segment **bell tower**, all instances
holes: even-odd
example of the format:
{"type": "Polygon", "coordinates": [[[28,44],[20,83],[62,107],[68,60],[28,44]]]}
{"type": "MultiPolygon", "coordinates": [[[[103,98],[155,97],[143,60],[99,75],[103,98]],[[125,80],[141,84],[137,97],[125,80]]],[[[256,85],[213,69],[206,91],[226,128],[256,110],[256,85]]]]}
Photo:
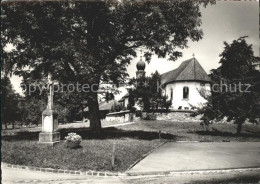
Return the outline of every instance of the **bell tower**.
{"type": "Polygon", "coordinates": [[[137,63],[136,65],[137,69],[136,74],[136,79],[141,79],[139,78],[145,77],[145,73],[147,73],[143,70],[145,70],[145,66],[146,66],[144,61],[142,59],[142,52],[141,50],[141,55],[140,59],[137,63]]]}

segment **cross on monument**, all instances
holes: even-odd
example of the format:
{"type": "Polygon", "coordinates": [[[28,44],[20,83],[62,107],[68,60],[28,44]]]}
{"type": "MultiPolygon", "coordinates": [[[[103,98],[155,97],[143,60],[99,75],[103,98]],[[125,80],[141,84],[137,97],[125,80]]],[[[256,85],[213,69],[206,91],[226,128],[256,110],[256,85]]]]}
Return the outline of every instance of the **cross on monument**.
{"type": "Polygon", "coordinates": [[[52,80],[52,76],[49,72],[48,76],[47,81],[49,92],[48,96],[47,109],[53,109],[53,102],[54,88],[54,82],[52,80]]]}
{"type": "Polygon", "coordinates": [[[54,145],[54,143],[56,143],[60,141],[60,134],[61,133],[57,132],[58,126],[58,116],[57,112],[53,109],[53,103],[54,87],[54,83],[52,79],[52,75],[49,73],[47,78],[48,90],[48,97],[47,106],[45,110],[43,111],[42,116],[42,132],[40,132],[39,137],[39,143],[54,145]]]}

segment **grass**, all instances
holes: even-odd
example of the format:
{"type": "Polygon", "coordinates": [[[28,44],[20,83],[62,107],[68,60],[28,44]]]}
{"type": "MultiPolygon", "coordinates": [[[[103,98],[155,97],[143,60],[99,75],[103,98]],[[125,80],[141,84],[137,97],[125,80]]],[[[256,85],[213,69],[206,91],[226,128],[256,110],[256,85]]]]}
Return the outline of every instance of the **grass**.
{"type": "Polygon", "coordinates": [[[53,148],[55,149],[38,144],[39,133],[41,129],[38,127],[24,129],[6,130],[2,130],[2,161],[7,163],[30,166],[55,168],[59,169],[80,170],[94,170],[103,171],[107,170],[112,171],[126,171],[128,167],[147,153],[160,144],[159,138],[166,139],[172,141],[208,141],[212,142],[233,141],[260,141],[260,129],[259,125],[251,124],[244,124],[241,135],[236,135],[236,125],[232,124],[213,124],[210,131],[205,131],[203,127],[198,122],[180,122],[157,120],[153,120],[147,121],[139,119],[136,123],[123,126],[103,128],[101,136],[97,138],[91,134],[88,128],[79,127],[74,124],[60,129],[61,137],[62,142],[53,148]],[[67,148],[63,138],[70,132],[75,132],[83,137],[82,148],[71,150],[67,148]],[[111,160],[113,143],[116,145],[115,154],[115,166],[113,169],[111,160]]]}
{"type": "MultiPolygon", "coordinates": [[[[2,131],[2,161],[7,163],[21,165],[50,168],[76,170],[118,171],[122,172],[125,171],[134,163],[150,151],[161,143],[157,132],[148,132],[139,130],[137,131],[127,131],[112,127],[104,128],[101,137],[97,138],[92,135],[88,128],[82,128],[75,125],[77,124],[71,124],[66,127],[60,129],[62,143],[57,144],[54,149],[38,144],[39,134],[40,130],[39,127],[10,130],[6,130],[2,131]],[[81,144],[82,148],[70,150],[71,149],[66,148],[66,144],[64,141],[64,137],[71,132],[75,132],[82,136],[83,140],[81,144]],[[112,167],[112,151],[113,143],[115,143],[115,167],[112,167]]],[[[172,139],[171,135],[167,134],[162,134],[162,138],[172,139]]]]}
{"type": "Polygon", "coordinates": [[[122,172],[127,170],[132,164],[155,147],[160,144],[160,140],[140,140],[125,138],[127,139],[117,139],[95,140],[83,140],[81,144],[82,147],[77,149],[70,149],[66,147],[66,143],[64,142],[58,144],[53,148],[38,144],[37,141],[2,141],[2,161],[7,163],[21,165],[49,168],[72,170],[86,170],[109,171],[118,171],[122,172]],[[112,151],[113,143],[115,143],[115,165],[113,169],[112,165],[112,151]]]}
{"type": "Polygon", "coordinates": [[[177,141],[194,141],[211,142],[234,141],[240,142],[251,141],[260,141],[260,125],[252,124],[244,124],[240,135],[236,134],[236,124],[215,124],[211,125],[210,130],[206,131],[200,124],[199,122],[180,122],[157,120],[153,120],[147,121],[143,120],[139,120],[137,123],[120,127],[120,129],[127,131],[137,131],[139,130],[151,132],[156,132],[161,131],[173,135],[177,141]]]}
{"type": "MultiPolygon", "coordinates": [[[[158,133],[138,131],[126,131],[118,129],[112,127],[103,129],[102,137],[97,138],[92,135],[86,124],[73,123],[66,125],[61,125],[60,130],[62,143],[55,145],[54,149],[38,144],[39,134],[41,130],[41,126],[28,128],[30,127],[17,128],[15,129],[2,130],[2,161],[7,163],[21,165],[59,169],[78,170],[117,171],[124,172],[135,162],[141,158],[147,153],[160,144],[161,142],[158,138],[158,133]],[[75,132],[82,136],[83,140],[81,144],[82,148],[76,149],[70,149],[66,148],[66,144],[64,141],[64,137],[71,132],[75,132]],[[112,168],[112,147],[115,142],[115,166],[112,168]]],[[[113,122],[105,122],[105,126],[109,125],[113,122]]]]}

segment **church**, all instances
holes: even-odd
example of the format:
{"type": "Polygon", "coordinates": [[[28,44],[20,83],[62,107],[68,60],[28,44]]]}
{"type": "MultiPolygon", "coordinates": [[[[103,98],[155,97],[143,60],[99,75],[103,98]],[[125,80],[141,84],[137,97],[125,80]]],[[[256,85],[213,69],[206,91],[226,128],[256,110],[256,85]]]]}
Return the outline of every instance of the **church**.
{"type": "Polygon", "coordinates": [[[203,96],[210,92],[210,79],[205,71],[195,57],[182,62],[178,68],[165,73],[161,74],[161,83],[164,89],[164,93],[172,103],[171,109],[182,110],[192,110],[203,105],[207,101],[203,96]]]}
{"type": "MultiPolygon", "coordinates": [[[[183,61],[179,67],[175,69],[165,73],[161,74],[161,88],[163,88],[163,94],[167,96],[168,100],[171,100],[172,104],[170,109],[175,110],[193,110],[203,105],[207,101],[203,96],[208,93],[209,93],[211,89],[210,84],[210,79],[205,71],[195,57],[193,55],[193,58],[183,61]]],[[[138,78],[145,75],[145,63],[142,59],[138,61],[137,66],[136,78],[138,78]]],[[[127,108],[129,95],[128,93],[122,97],[119,101],[127,108]]]]}

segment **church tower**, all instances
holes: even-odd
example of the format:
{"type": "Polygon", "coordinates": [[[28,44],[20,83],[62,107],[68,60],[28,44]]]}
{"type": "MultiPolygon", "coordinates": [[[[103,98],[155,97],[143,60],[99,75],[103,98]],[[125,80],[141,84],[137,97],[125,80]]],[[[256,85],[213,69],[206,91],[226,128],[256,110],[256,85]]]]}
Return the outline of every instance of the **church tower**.
{"type": "Polygon", "coordinates": [[[136,67],[137,67],[136,78],[137,79],[141,79],[139,78],[145,77],[145,73],[144,69],[145,71],[145,66],[146,66],[144,61],[142,59],[142,55],[139,61],[138,60],[136,67]]]}

